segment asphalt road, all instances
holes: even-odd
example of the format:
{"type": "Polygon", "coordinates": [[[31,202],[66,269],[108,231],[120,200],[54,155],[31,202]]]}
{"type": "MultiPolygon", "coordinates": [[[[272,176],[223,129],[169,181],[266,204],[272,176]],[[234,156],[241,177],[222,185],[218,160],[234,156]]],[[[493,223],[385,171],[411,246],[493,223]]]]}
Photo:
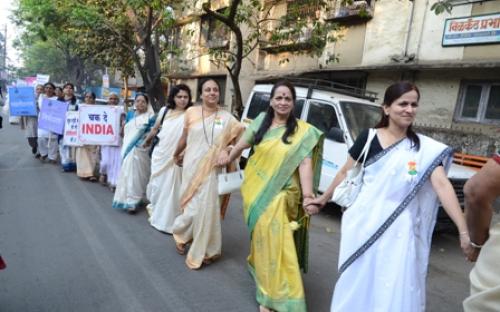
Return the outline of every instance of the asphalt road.
{"type": "MultiPolygon", "coordinates": [[[[161,233],[149,226],[145,210],[131,216],[111,208],[112,192],[98,184],[80,181],[74,173],[62,173],[56,165],[44,164],[33,158],[23,134],[17,126],[9,125],[4,117],[4,128],[0,130],[0,251],[7,264],[7,269],[0,272],[0,311],[183,311],[258,311],[258,306],[254,298],[255,290],[253,282],[246,269],[246,258],[249,247],[247,231],[243,221],[240,195],[233,196],[226,218],[223,222],[223,254],[220,260],[197,271],[190,271],[184,264],[184,257],[177,254],[171,237],[161,233]]],[[[340,215],[334,211],[313,218],[310,237],[310,268],[304,279],[309,311],[328,311],[335,280],[338,252],[340,215]]],[[[427,284],[428,311],[460,311],[462,301],[468,291],[468,273],[472,266],[465,262],[454,235],[446,234],[434,237],[427,284]]]]}

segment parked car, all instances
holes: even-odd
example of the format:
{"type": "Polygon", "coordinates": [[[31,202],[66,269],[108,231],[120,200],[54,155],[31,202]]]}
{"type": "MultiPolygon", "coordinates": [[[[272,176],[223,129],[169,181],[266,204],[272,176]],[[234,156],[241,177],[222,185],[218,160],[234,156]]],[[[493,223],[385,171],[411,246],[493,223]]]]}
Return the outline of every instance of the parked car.
{"type": "MultiPolygon", "coordinates": [[[[297,99],[294,110],[294,116],[313,125],[325,133],[322,167],[319,188],[319,192],[324,192],[348,157],[348,150],[353,144],[356,138],[363,129],[372,127],[379,121],[381,114],[381,106],[375,103],[376,93],[326,81],[307,79],[300,79],[291,81],[296,86],[297,99]]],[[[259,84],[254,86],[248,99],[241,120],[246,126],[261,112],[265,111],[269,105],[270,95],[273,84],[259,84]]],[[[476,172],[468,167],[452,164],[448,175],[463,206],[463,186],[466,180],[476,172]]],[[[243,152],[243,163],[248,156],[249,149],[243,152]]]]}

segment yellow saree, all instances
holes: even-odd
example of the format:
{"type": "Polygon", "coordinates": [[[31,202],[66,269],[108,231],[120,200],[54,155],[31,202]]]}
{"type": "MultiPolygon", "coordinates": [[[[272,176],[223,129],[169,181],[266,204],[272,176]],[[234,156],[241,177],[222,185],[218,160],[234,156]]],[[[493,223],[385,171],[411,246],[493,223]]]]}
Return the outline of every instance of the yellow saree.
{"type": "MultiPolygon", "coordinates": [[[[312,157],[314,174],[314,186],[316,190],[319,181],[322,151],[323,135],[321,131],[298,119],[298,129],[288,139],[291,144],[284,144],[281,139],[286,127],[282,127],[269,130],[259,144],[253,147],[255,153],[249,158],[245,172],[245,178],[241,190],[243,199],[244,217],[251,233],[251,248],[248,260],[249,269],[256,283],[257,300],[259,304],[277,311],[307,311],[300,269],[307,270],[307,236],[308,216],[304,217],[302,206],[302,197],[298,171],[299,164],[307,157],[312,157]],[[301,221],[302,225],[295,233],[291,225],[291,221],[301,221]]],[[[254,136],[261,124],[264,114],[260,114],[244,133],[245,140],[252,145],[254,136]]]]}

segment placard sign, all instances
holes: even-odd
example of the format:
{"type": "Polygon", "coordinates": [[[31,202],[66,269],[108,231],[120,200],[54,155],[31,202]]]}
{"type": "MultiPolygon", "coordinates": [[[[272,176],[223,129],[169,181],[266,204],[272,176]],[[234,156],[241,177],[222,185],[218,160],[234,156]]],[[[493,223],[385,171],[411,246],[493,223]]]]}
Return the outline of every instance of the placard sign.
{"type": "Polygon", "coordinates": [[[63,134],[64,127],[66,119],[66,114],[68,106],[68,103],[60,101],[44,98],[42,101],[39,117],[38,124],[39,128],[53,132],[59,134],[63,134]]]}
{"type": "Polygon", "coordinates": [[[121,110],[118,106],[102,105],[79,105],[79,128],[78,137],[81,144],[86,145],[119,145],[119,126],[121,110]]]}
{"type": "Polygon", "coordinates": [[[77,111],[70,111],[66,112],[66,121],[64,129],[64,145],[71,146],[81,146],[81,144],[78,137],[79,121],[79,112],[77,111]]]}
{"type": "Polygon", "coordinates": [[[10,116],[37,116],[37,110],[35,101],[34,88],[32,87],[8,87],[10,116]]]}
{"type": "Polygon", "coordinates": [[[43,85],[46,83],[50,81],[50,75],[41,74],[37,74],[36,77],[36,84],[40,84],[43,85]]]}
{"type": "Polygon", "coordinates": [[[443,33],[442,46],[449,46],[468,45],[479,44],[500,43],[500,13],[496,13],[494,14],[473,16],[467,17],[446,19],[443,33]]]}

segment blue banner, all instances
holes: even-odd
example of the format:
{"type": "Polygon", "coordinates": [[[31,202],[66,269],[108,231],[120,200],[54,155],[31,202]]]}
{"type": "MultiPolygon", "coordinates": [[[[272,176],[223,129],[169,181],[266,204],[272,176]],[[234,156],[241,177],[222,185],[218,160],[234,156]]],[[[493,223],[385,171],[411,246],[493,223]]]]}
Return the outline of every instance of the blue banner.
{"type": "Polygon", "coordinates": [[[33,87],[8,87],[9,102],[10,116],[37,116],[37,112],[35,98],[35,93],[33,87]]]}

